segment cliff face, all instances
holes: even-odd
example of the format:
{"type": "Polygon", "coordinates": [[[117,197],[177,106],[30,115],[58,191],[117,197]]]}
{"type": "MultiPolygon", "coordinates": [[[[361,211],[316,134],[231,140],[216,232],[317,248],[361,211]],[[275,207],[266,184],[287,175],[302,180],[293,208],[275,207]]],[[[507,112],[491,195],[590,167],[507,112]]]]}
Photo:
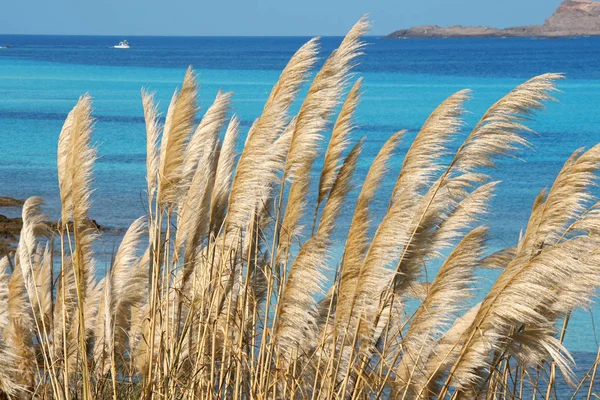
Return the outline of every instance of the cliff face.
{"type": "Polygon", "coordinates": [[[590,36],[600,36],[600,2],[589,0],[567,0],[561,4],[552,16],[547,19],[543,25],[537,25],[500,29],[488,27],[476,27],[454,26],[449,27],[429,26],[420,26],[396,31],[387,36],[394,38],[424,38],[457,37],[533,37],[590,36]]]}
{"type": "Polygon", "coordinates": [[[556,11],[551,17],[547,19],[543,27],[545,32],[549,35],[559,36],[582,35],[600,35],[600,2],[588,0],[568,0],[560,5],[556,11]]]}

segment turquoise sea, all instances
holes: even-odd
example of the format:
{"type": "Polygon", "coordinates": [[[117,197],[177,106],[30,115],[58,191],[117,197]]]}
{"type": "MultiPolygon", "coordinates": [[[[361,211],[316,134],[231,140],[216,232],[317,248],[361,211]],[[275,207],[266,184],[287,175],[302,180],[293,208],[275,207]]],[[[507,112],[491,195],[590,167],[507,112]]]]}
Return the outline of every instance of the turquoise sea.
{"type": "MultiPolygon", "coordinates": [[[[59,204],[56,167],[56,143],[64,118],[82,93],[88,92],[94,97],[95,139],[100,157],[96,165],[92,217],[118,233],[144,212],[145,134],[140,96],[142,86],[156,91],[163,114],[175,88],[180,84],[187,66],[193,65],[200,76],[200,105],[205,110],[219,89],[233,91],[234,111],[241,119],[246,130],[259,113],[270,90],[287,60],[308,38],[129,37],[132,48],[127,50],[111,49],[122,37],[20,36],[0,36],[0,45],[12,46],[0,50],[0,196],[23,198],[37,194],[45,198],[49,215],[58,216],[59,204]]],[[[568,77],[560,83],[557,103],[551,103],[530,125],[540,134],[529,136],[534,148],[519,152],[518,158],[502,160],[491,175],[502,182],[493,201],[488,223],[491,227],[490,249],[516,244],[520,230],[525,227],[534,197],[543,188],[549,186],[566,158],[577,148],[588,147],[600,142],[600,38],[587,38],[551,40],[515,39],[461,39],[397,40],[369,37],[366,51],[355,71],[364,78],[364,94],[358,113],[356,138],[367,137],[363,160],[358,175],[359,182],[381,144],[396,130],[408,129],[409,133],[394,164],[397,168],[415,133],[434,107],[455,91],[465,88],[473,89],[473,98],[468,104],[467,124],[472,126],[487,107],[516,85],[535,75],[547,72],[563,72],[568,77]]],[[[594,327],[600,325],[600,305],[593,313],[578,311],[571,320],[566,339],[568,347],[578,353],[578,360],[592,360],[598,347],[594,327]]],[[[328,37],[321,40],[324,57],[340,42],[341,38],[328,37]]],[[[488,287],[497,274],[485,271],[481,277],[481,285],[488,287]]],[[[109,253],[114,249],[115,241],[106,237],[103,247],[109,253]]],[[[353,205],[349,204],[342,227],[349,222],[353,205]]],[[[388,199],[382,198],[376,217],[380,217],[388,199]]],[[[343,229],[339,229],[338,241],[343,244],[343,229]]],[[[9,214],[17,211],[4,209],[0,213],[9,214]]],[[[388,191],[393,183],[390,179],[386,184],[388,191]]]]}

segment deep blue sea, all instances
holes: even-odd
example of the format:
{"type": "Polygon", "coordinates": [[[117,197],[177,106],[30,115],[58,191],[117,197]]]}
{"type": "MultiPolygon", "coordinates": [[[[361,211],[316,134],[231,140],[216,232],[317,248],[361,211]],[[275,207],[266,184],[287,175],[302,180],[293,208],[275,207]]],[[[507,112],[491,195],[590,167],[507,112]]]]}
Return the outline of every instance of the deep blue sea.
{"type": "MultiPolygon", "coordinates": [[[[295,50],[310,38],[296,37],[263,38],[167,37],[128,37],[132,49],[124,50],[110,48],[123,38],[116,37],[36,36],[0,35],[0,44],[12,47],[0,50],[0,195],[22,198],[38,194],[45,198],[49,215],[58,216],[59,203],[56,167],[56,143],[65,117],[80,95],[87,92],[94,97],[95,139],[100,157],[96,165],[92,217],[103,225],[120,231],[144,212],[145,134],[140,96],[142,86],[156,91],[163,114],[173,92],[180,83],[187,67],[191,64],[199,74],[201,107],[206,109],[219,89],[233,92],[234,111],[241,119],[246,130],[258,115],[279,73],[295,50]]],[[[358,178],[362,178],[380,145],[396,130],[410,130],[393,165],[398,166],[415,133],[432,110],[449,95],[463,88],[473,89],[473,98],[468,104],[467,125],[473,125],[489,105],[518,84],[535,75],[547,72],[563,72],[568,77],[559,84],[558,102],[550,104],[530,125],[539,135],[529,136],[534,149],[519,152],[519,158],[503,160],[491,175],[502,182],[492,203],[492,211],[487,222],[491,227],[490,247],[494,249],[516,243],[520,230],[525,228],[533,200],[538,191],[550,185],[562,164],[574,149],[600,143],[600,38],[586,38],[551,40],[515,39],[456,39],[398,40],[370,37],[365,53],[355,71],[364,78],[364,95],[358,112],[356,138],[367,137],[362,163],[359,167],[358,178]]],[[[593,313],[578,311],[571,320],[566,340],[568,346],[585,359],[593,358],[598,347],[594,328],[600,321],[600,305],[593,313]]],[[[339,44],[342,38],[328,37],[321,40],[323,57],[339,44]]],[[[481,284],[488,288],[496,274],[487,272],[481,276],[481,284]]],[[[387,200],[383,197],[375,218],[380,217],[387,200]]],[[[114,241],[106,240],[106,251],[114,250],[114,241]]],[[[349,204],[344,223],[348,223],[353,205],[349,204]]],[[[10,214],[16,211],[4,209],[0,213],[10,214]]],[[[343,241],[342,228],[337,239],[343,241]]]]}

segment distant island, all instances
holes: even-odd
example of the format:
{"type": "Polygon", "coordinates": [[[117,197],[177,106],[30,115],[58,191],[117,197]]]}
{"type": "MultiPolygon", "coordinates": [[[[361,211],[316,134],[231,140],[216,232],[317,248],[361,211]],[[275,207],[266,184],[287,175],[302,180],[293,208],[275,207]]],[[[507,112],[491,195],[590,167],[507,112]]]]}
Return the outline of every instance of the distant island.
{"type": "Polygon", "coordinates": [[[503,29],[481,26],[463,26],[459,25],[448,27],[432,26],[420,26],[395,31],[386,37],[391,38],[452,38],[497,37],[545,37],[600,36],[600,2],[589,0],[567,0],[560,5],[552,16],[547,19],[543,25],[536,25],[507,28],[503,29]]]}

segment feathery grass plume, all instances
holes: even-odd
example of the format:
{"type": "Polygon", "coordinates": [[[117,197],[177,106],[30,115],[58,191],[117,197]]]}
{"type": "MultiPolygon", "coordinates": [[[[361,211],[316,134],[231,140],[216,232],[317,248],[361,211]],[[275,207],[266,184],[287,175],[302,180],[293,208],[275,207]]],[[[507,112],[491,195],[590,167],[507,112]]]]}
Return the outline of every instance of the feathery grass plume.
{"type": "Polygon", "coordinates": [[[61,220],[63,225],[65,225],[69,219],[72,213],[72,185],[70,172],[72,164],[72,147],[71,140],[73,125],[73,118],[74,108],[68,115],[64,123],[59,136],[57,155],[58,176],[61,201],[62,208],[61,213],[61,220]]]}
{"type": "Polygon", "coordinates": [[[118,362],[122,365],[125,361],[123,358],[127,349],[128,334],[131,324],[131,313],[133,307],[141,307],[144,293],[143,287],[146,283],[147,275],[138,267],[139,261],[138,250],[145,232],[145,218],[141,217],[133,222],[125,234],[117,252],[109,274],[99,286],[103,286],[98,317],[95,322],[94,333],[95,338],[93,353],[97,367],[96,371],[99,376],[105,375],[113,362],[118,362]]]}
{"type": "MultiPolygon", "coordinates": [[[[506,282],[506,270],[496,282],[486,297],[475,319],[461,339],[463,347],[451,370],[441,393],[445,393],[450,383],[460,391],[468,391],[482,381],[485,376],[484,368],[491,363],[489,355],[492,350],[501,353],[522,346],[518,353],[526,357],[526,366],[539,366],[543,360],[551,359],[559,366],[568,380],[570,376],[570,357],[560,342],[554,336],[555,332],[554,325],[549,323],[545,310],[551,305],[556,296],[555,289],[572,279],[577,280],[583,275],[577,271],[584,268],[585,275],[592,276],[592,264],[588,261],[576,260],[574,252],[586,253],[586,247],[590,245],[589,241],[584,244],[577,240],[559,244],[541,253],[531,261],[526,263],[517,258],[508,266],[507,271],[515,263],[523,263],[520,272],[513,277],[510,282],[506,282]],[[535,335],[535,341],[528,340],[535,335]]],[[[593,282],[597,286],[599,282],[597,272],[593,282]]],[[[597,256],[590,261],[598,262],[597,256]]]]}
{"type": "Polygon", "coordinates": [[[115,297],[112,285],[112,281],[109,274],[98,283],[102,288],[98,317],[95,322],[94,329],[94,347],[92,351],[95,367],[96,378],[102,378],[110,369],[112,361],[112,348],[114,335],[113,330],[113,304],[115,297]]]}
{"type": "MultiPolygon", "coordinates": [[[[365,350],[369,349],[377,339],[373,336],[377,321],[381,298],[392,281],[395,275],[389,264],[399,259],[405,246],[409,245],[410,237],[410,228],[413,222],[414,216],[411,211],[413,199],[401,195],[390,207],[377,229],[360,269],[356,284],[356,290],[351,305],[352,317],[361,319],[359,334],[361,341],[361,347],[365,350]]],[[[351,323],[350,328],[353,333],[355,324],[351,323]]]]}
{"type": "Polygon", "coordinates": [[[359,56],[364,45],[360,38],[369,30],[369,24],[366,17],[362,17],[348,33],[338,48],[331,54],[315,77],[301,106],[297,118],[295,128],[293,132],[284,170],[284,179],[289,178],[293,179],[281,225],[280,247],[278,253],[287,255],[292,238],[299,234],[300,228],[298,224],[304,212],[310,183],[310,174],[314,161],[318,154],[318,144],[321,139],[321,134],[325,129],[341,96],[348,79],[355,58],[359,56]]]}
{"type": "Polygon", "coordinates": [[[71,327],[75,325],[78,320],[76,316],[77,306],[77,292],[75,278],[70,258],[65,258],[61,265],[57,278],[58,282],[56,294],[56,298],[54,303],[52,331],[53,341],[54,358],[60,360],[62,368],[67,368],[74,365],[70,362],[76,359],[77,343],[77,336],[73,337],[71,327]]]}
{"type": "Polygon", "coordinates": [[[406,131],[399,131],[390,137],[381,148],[370,167],[359,195],[350,227],[341,263],[341,274],[339,294],[339,299],[336,303],[336,322],[346,321],[352,310],[352,304],[356,287],[356,281],[359,275],[361,267],[369,247],[368,236],[370,221],[370,207],[384,177],[388,171],[388,163],[406,131]]]}
{"type": "MultiPolygon", "coordinates": [[[[457,151],[449,166],[431,187],[421,201],[421,205],[416,213],[417,217],[413,224],[412,233],[398,264],[397,271],[401,268],[405,259],[415,246],[414,240],[419,238],[417,234],[422,227],[428,216],[434,216],[448,204],[448,200],[455,201],[451,196],[438,196],[438,194],[455,193],[460,185],[464,188],[484,181],[488,177],[480,174],[474,174],[475,169],[481,167],[493,167],[495,156],[508,154],[520,145],[526,145],[528,141],[518,133],[529,130],[522,122],[531,115],[533,110],[541,109],[545,100],[552,99],[549,93],[554,90],[554,81],[563,77],[557,74],[545,74],[531,79],[513,90],[489,108],[457,151]],[[450,186],[456,187],[451,190],[450,186]]],[[[450,126],[456,129],[459,125],[457,118],[460,108],[446,121],[451,121],[450,126]]],[[[449,106],[456,99],[460,105],[466,98],[466,92],[459,92],[454,100],[448,101],[449,106]]],[[[402,184],[396,190],[394,202],[403,197],[403,202],[408,202],[406,196],[401,196],[402,184]]],[[[409,199],[415,197],[409,190],[407,194],[409,199]]]]}
{"type": "Polygon", "coordinates": [[[467,234],[451,253],[443,264],[429,288],[425,299],[413,316],[409,327],[402,341],[402,356],[401,361],[396,370],[396,382],[395,389],[397,394],[406,397],[415,398],[417,393],[427,380],[429,375],[426,366],[436,339],[451,320],[453,316],[469,298],[471,294],[470,286],[473,282],[473,274],[481,259],[487,228],[479,227],[467,234]]]}
{"type": "MultiPolygon", "coordinates": [[[[526,129],[521,121],[530,114],[531,110],[541,108],[544,100],[551,98],[548,93],[554,89],[553,81],[561,76],[551,74],[534,78],[512,91],[488,110],[459,149],[448,167],[420,200],[415,202],[415,192],[405,189],[400,185],[392,200],[389,211],[379,227],[371,245],[359,278],[361,289],[356,293],[358,303],[361,307],[360,314],[365,320],[361,323],[360,336],[364,343],[360,345],[366,349],[378,339],[371,336],[376,324],[390,299],[391,293],[386,294],[384,301],[374,300],[384,294],[392,281],[395,287],[398,280],[386,267],[392,260],[397,259],[396,273],[402,273],[405,286],[417,277],[418,272],[416,268],[407,269],[404,260],[414,247],[418,232],[432,207],[442,208],[448,202],[440,199],[439,193],[449,191],[448,185],[466,188],[474,183],[481,183],[483,177],[477,174],[472,175],[475,169],[482,166],[494,166],[493,160],[495,156],[508,153],[518,145],[527,143],[517,132],[526,129]]],[[[457,127],[456,111],[450,119],[452,126],[457,127]]],[[[401,172],[399,179],[403,180],[401,172]]]]}
{"type": "Polygon", "coordinates": [[[177,200],[180,182],[182,178],[185,150],[188,139],[193,130],[194,117],[198,109],[196,103],[197,89],[196,77],[190,66],[186,72],[181,90],[173,95],[167,114],[163,131],[160,149],[158,175],[158,201],[163,204],[170,204],[177,200]]]}
{"type": "MultiPolygon", "coordinates": [[[[263,188],[259,196],[257,211],[257,217],[258,219],[256,229],[263,232],[267,230],[269,224],[273,222],[273,209],[276,205],[272,195],[274,189],[277,185],[280,177],[272,174],[271,178],[263,188]]],[[[280,171],[283,170],[294,130],[297,118],[293,118],[279,137],[271,146],[269,163],[273,163],[275,169],[280,171]]]]}
{"type": "Polygon", "coordinates": [[[504,269],[514,258],[516,254],[516,247],[508,247],[495,252],[487,256],[481,260],[481,267],[489,269],[504,269]]]}
{"type": "Polygon", "coordinates": [[[216,236],[222,225],[227,211],[228,199],[228,195],[230,188],[235,166],[236,149],[239,133],[239,119],[234,115],[230,121],[218,153],[217,164],[215,175],[215,182],[211,199],[211,209],[210,214],[211,230],[216,236]]]}
{"type": "Polygon", "coordinates": [[[87,287],[94,279],[94,263],[91,253],[91,245],[94,238],[94,230],[89,221],[89,209],[91,205],[90,197],[91,193],[92,168],[96,158],[96,150],[91,145],[91,137],[93,120],[91,114],[91,97],[84,95],[79,100],[72,112],[72,127],[70,137],[70,143],[69,156],[72,163],[67,166],[69,178],[65,183],[70,182],[71,186],[72,209],[73,229],[75,244],[75,266],[82,291],[81,296],[85,299],[87,287]]]}
{"type": "Polygon", "coordinates": [[[158,105],[155,103],[154,94],[142,89],[142,100],[146,130],[146,163],[147,177],[146,175],[148,195],[151,200],[156,190],[158,174],[159,156],[159,138],[162,128],[159,121],[158,105]]]}
{"type": "Polygon", "coordinates": [[[470,134],[457,153],[452,166],[460,171],[471,172],[474,168],[494,166],[494,158],[503,155],[507,155],[521,146],[527,145],[527,140],[518,132],[531,131],[528,127],[524,125],[524,121],[531,117],[534,111],[542,109],[545,101],[554,99],[549,93],[555,91],[555,82],[564,76],[560,74],[544,74],[535,77],[518,86],[489,108],[470,134]]]}
{"type": "Polygon", "coordinates": [[[319,188],[317,204],[321,203],[329,193],[334,182],[337,174],[340,167],[341,155],[349,143],[349,137],[353,128],[353,117],[360,99],[360,92],[362,84],[362,78],[359,78],[349,92],[335,123],[325,156],[319,184],[319,188]]]}
{"type": "Polygon", "coordinates": [[[419,389],[418,398],[435,398],[441,389],[440,380],[456,360],[460,354],[462,349],[462,339],[465,335],[465,333],[471,326],[480,308],[481,303],[477,303],[461,316],[457,317],[453,324],[436,343],[431,350],[431,355],[427,365],[427,371],[428,379],[419,389]]]}
{"type": "Polygon", "coordinates": [[[324,276],[322,270],[326,264],[330,242],[330,238],[344,201],[351,187],[351,182],[362,147],[362,140],[352,150],[347,157],[337,175],[324,209],[317,233],[302,246],[296,259],[292,265],[280,300],[278,304],[278,317],[275,340],[278,344],[282,356],[289,361],[291,354],[303,355],[315,344],[315,339],[318,332],[315,295],[321,293],[323,289],[324,276]]]}
{"type": "Polygon", "coordinates": [[[215,176],[215,167],[216,161],[214,157],[218,131],[215,131],[210,137],[206,137],[203,144],[205,146],[199,159],[191,181],[188,188],[182,192],[179,206],[178,227],[175,243],[175,248],[178,252],[185,242],[184,258],[187,262],[193,257],[196,248],[208,234],[209,229],[210,207],[210,203],[215,176]]]}
{"type": "MultiPolygon", "coordinates": [[[[93,317],[95,305],[94,298],[96,294],[94,273],[95,267],[92,255],[92,245],[95,235],[94,229],[90,223],[88,214],[91,203],[90,197],[91,193],[92,166],[96,158],[96,151],[91,145],[91,136],[93,121],[91,114],[91,98],[87,94],[81,97],[71,113],[71,128],[68,143],[67,158],[71,162],[62,166],[67,170],[59,174],[59,178],[69,176],[59,183],[60,188],[70,193],[72,215],[65,214],[73,219],[74,254],[71,262],[74,272],[77,297],[77,329],[74,324],[71,329],[78,333],[80,349],[80,359],[83,364],[84,391],[87,395],[91,392],[88,377],[87,357],[83,356],[87,353],[87,341],[91,331],[91,326],[85,327],[86,315],[93,317]]],[[[66,230],[64,222],[62,231],[66,230]]],[[[63,208],[63,217],[66,212],[63,208]]]]}
{"type": "Polygon", "coordinates": [[[400,174],[392,193],[392,203],[398,195],[414,196],[417,201],[419,191],[429,186],[431,180],[441,167],[439,161],[443,156],[448,154],[448,143],[459,131],[463,124],[462,117],[464,113],[464,104],[470,97],[470,90],[463,90],[454,94],[439,105],[427,119],[411,145],[404,159],[400,174]]]}
{"type": "Polygon", "coordinates": [[[212,105],[208,108],[196,130],[191,137],[187,145],[183,163],[182,182],[186,187],[190,184],[197,169],[199,162],[206,152],[212,152],[214,149],[214,143],[217,139],[219,134],[225,125],[230,107],[232,92],[223,93],[219,90],[212,105]]]}
{"type": "Polygon", "coordinates": [[[20,234],[18,249],[19,257],[19,261],[21,265],[21,270],[31,306],[33,311],[39,314],[40,308],[40,300],[37,296],[36,282],[34,276],[38,265],[35,261],[37,254],[37,236],[47,227],[44,223],[45,216],[41,212],[41,207],[44,201],[39,197],[31,197],[25,201],[22,210],[22,217],[23,225],[20,234]]]}
{"type": "Polygon", "coordinates": [[[53,262],[52,249],[49,242],[47,243],[40,263],[35,272],[35,276],[34,276],[37,293],[37,298],[39,298],[40,305],[41,323],[50,331],[52,324],[53,296],[53,262]]]}
{"type": "Polygon", "coordinates": [[[210,219],[210,204],[215,177],[217,161],[215,157],[219,133],[225,124],[228,111],[230,107],[230,98],[232,93],[223,93],[219,90],[214,102],[208,109],[190,140],[187,146],[183,165],[182,184],[182,192],[178,209],[180,221],[176,237],[175,248],[180,249],[185,241],[185,260],[189,260],[193,257],[197,245],[208,235],[210,219]]]}
{"type": "Polygon", "coordinates": [[[12,274],[9,281],[8,314],[9,320],[4,332],[4,336],[7,344],[14,356],[14,368],[16,372],[14,376],[15,382],[29,392],[34,391],[36,368],[37,368],[35,351],[33,339],[34,331],[34,325],[31,313],[31,307],[28,303],[28,299],[27,292],[23,278],[22,267],[18,264],[12,274]]]}
{"type": "Polygon", "coordinates": [[[501,350],[507,345],[502,338],[509,336],[509,328],[525,326],[525,330],[512,337],[512,341],[518,340],[520,345],[527,348],[528,361],[539,362],[546,357],[552,358],[565,373],[569,374],[568,357],[562,354],[564,350],[553,336],[553,326],[557,319],[576,306],[585,306],[594,288],[600,284],[600,274],[594,266],[598,261],[597,247],[600,243],[598,235],[565,237],[560,243],[556,241],[570,228],[567,224],[585,210],[584,204],[592,200],[589,191],[600,162],[600,144],[582,154],[579,150],[568,160],[545,199],[542,194],[536,200],[528,228],[513,260],[507,266],[486,297],[465,339],[466,344],[457,362],[453,367],[444,390],[452,378],[459,390],[477,382],[481,370],[488,361],[481,354],[490,349],[501,350]],[[585,296],[579,291],[570,292],[569,288],[586,281],[585,296]],[[531,341],[531,335],[535,335],[535,341],[531,341]],[[542,244],[534,247],[536,241],[542,244]]]}
{"type": "Polygon", "coordinates": [[[307,158],[314,158],[315,153],[314,144],[320,140],[320,133],[324,131],[327,123],[339,101],[340,97],[349,77],[355,58],[359,56],[364,45],[361,39],[370,27],[367,18],[363,16],[347,34],[338,48],[331,54],[315,77],[304,100],[297,116],[297,120],[285,167],[285,176],[290,177],[295,177],[297,169],[305,163],[307,158]]]}
{"type": "MultiPolygon", "coordinates": [[[[521,246],[520,251],[527,251],[532,255],[540,250],[545,246],[551,246],[564,236],[567,225],[586,210],[592,198],[589,189],[597,178],[596,173],[600,167],[598,163],[600,152],[600,145],[596,145],[585,153],[581,149],[574,152],[564,165],[546,197],[539,197],[543,202],[533,211],[521,246]]],[[[589,215],[584,215],[582,219],[586,220],[589,215]]]]}
{"type": "Polygon", "coordinates": [[[364,137],[354,146],[344,161],[334,181],[321,217],[317,233],[325,236],[330,237],[335,227],[336,222],[342,209],[343,204],[348,194],[352,188],[352,177],[354,173],[358,159],[363,148],[364,137]]]}
{"type": "Polygon", "coordinates": [[[271,161],[269,152],[272,146],[289,122],[288,112],[301,86],[306,80],[311,69],[316,61],[317,45],[316,39],[312,39],[301,47],[289,61],[272,90],[261,115],[254,123],[251,129],[236,168],[229,196],[226,220],[226,231],[233,231],[240,228],[245,228],[251,215],[257,207],[259,199],[267,183],[273,180],[279,164],[271,161]],[[256,165],[262,167],[257,170],[256,165]]]}
{"type": "Polygon", "coordinates": [[[46,368],[50,368],[51,360],[51,350],[49,340],[51,333],[50,328],[52,304],[52,261],[49,243],[46,244],[46,249],[42,254],[42,248],[38,240],[41,235],[46,235],[50,232],[44,221],[46,216],[41,213],[42,199],[38,197],[31,197],[25,201],[22,211],[23,224],[18,245],[18,262],[27,294],[26,305],[32,317],[32,326],[37,334],[37,349],[44,361],[46,368]]]}
{"type": "Polygon", "coordinates": [[[9,260],[7,256],[0,259],[0,365],[3,365],[0,369],[0,396],[7,396],[11,398],[24,390],[24,387],[17,382],[19,372],[15,367],[16,363],[14,349],[11,344],[6,342],[5,337],[5,332],[8,328],[10,322],[11,314],[9,308],[9,286],[10,276],[7,272],[9,265],[9,260]]]}
{"type": "MultiPolygon", "coordinates": [[[[457,188],[451,188],[452,195],[446,196],[451,199],[455,196],[457,203],[450,206],[440,207],[440,203],[431,206],[412,239],[411,250],[405,253],[399,268],[399,274],[395,277],[394,290],[400,298],[404,297],[409,289],[419,277],[426,261],[440,257],[442,249],[449,248],[458,239],[462,237],[465,231],[472,228],[486,212],[495,187],[500,182],[490,182],[479,187],[469,193],[461,194],[462,184],[457,188]]],[[[459,179],[451,179],[448,183],[460,181],[459,179]]],[[[462,175],[468,178],[469,174],[462,175]]],[[[427,203],[426,196],[423,202],[427,203]]]]}
{"type": "MultiPolygon", "coordinates": [[[[532,79],[513,90],[489,109],[458,150],[448,167],[419,203],[415,204],[414,195],[401,195],[403,189],[400,185],[393,201],[400,204],[400,208],[392,204],[388,213],[378,232],[383,228],[383,237],[377,242],[377,235],[370,247],[389,261],[395,257],[400,257],[395,272],[400,272],[405,258],[414,246],[414,240],[427,215],[431,215],[431,207],[442,207],[446,201],[437,194],[447,192],[453,193],[447,186],[462,183],[464,187],[481,182],[484,177],[478,174],[472,175],[476,168],[484,166],[494,166],[493,160],[495,156],[509,153],[519,145],[524,145],[527,141],[517,132],[528,129],[521,123],[535,109],[541,109],[544,100],[550,99],[549,92],[554,90],[553,82],[562,76],[553,74],[546,74],[532,79]],[[397,232],[393,235],[399,238],[395,246],[387,239],[386,233],[390,233],[389,227],[393,224],[410,226],[408,231],[397,232]],[[410,217],[405,214],[414,207],[416,217],[410,217]],[[456,172],[466,174],[455,178],[456,172]]],[[[376,280],[363,287],[378,290],[374,287],[379,285],[380,291],[385,289],[386,278],[380,280],[376,280]]],[[[382,275],[377,273],[369,275],[373,277],[382,275]]],[[[366,271],[374,272],[370,267],[366,271]]],[[[372,315],[368,310],[365,315],[372,315]]],[[[457,126],[455,121],[452,126],[457,126]]],[[[365,289],[364,294],[368,293],[365,289]]]]}
{"type": "Polygon", "coordinates": [[[430,188],[423,196],[422,191],[429,186],[436,173],[442,168],[439,160],[448,153],[448,143],[459,131],[462,125],[463,106],[470,96],[470,91],[462,90],[452,95],[436,108],[426,121],[413,142],[403,162],[400,174],[393,189],[390,206],[397,201],[402,202],[405,214],[413,213],[418,216],[410,224],[414,230],[403,251],[396,269],[398,274],[393,282],[397,294],[401,294],[417,277],[424,260],[435,256],[440,249],[451,244],[451,240],[460,235],[461,230],[466,229],[471,218],[483,212],[486,198],[482,199],[471,207],[463,206],[461,213],[454,213],[454,218],[451,218],[454,207],[463,201],[467,193],[459,182],[469,187],[472,183],[465,179],[458,179],[452,182],[446,182],[447,192],[442,201],[432,202],[436,192],[430,188]],[[443,230],[436,229],[444,223],[446,218],[451,219],[454,223],[445,223],[447,229],[443,230]],[[406,285],[398,285],[398,281],[403,281],[406,285]],[[419,220],[421,209],[425,210],[419,220]]]}

